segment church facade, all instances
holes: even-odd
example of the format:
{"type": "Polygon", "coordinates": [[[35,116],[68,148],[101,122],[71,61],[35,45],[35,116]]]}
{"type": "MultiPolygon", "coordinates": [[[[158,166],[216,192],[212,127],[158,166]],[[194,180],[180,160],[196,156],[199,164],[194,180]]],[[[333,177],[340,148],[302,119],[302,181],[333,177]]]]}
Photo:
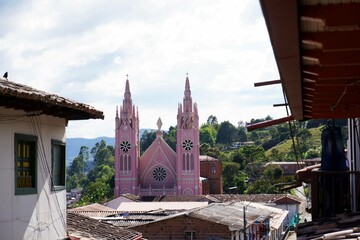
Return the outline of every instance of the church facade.
{"type": "Polygon", "coordinates": [[[124,97],[122,106],[116,110],[115,125],[115,187],[114,192],[115,196],[128,193],[144,196],[171,195],[198,195],[202,194],[202,184],[200,179],[199,120],[197,104],[192,102],[189,78],[187,77],[185,83],[185,88],[183,102],[178,104],[177,125],[177,137],[176,152],[163,140],[161,128],[162,123],[160,117],[157,123],[158,129],[156,133],[156,139],[140,157],[139,123],[139,114],[132,102],[128,78],[126,82],[124,97]]]}

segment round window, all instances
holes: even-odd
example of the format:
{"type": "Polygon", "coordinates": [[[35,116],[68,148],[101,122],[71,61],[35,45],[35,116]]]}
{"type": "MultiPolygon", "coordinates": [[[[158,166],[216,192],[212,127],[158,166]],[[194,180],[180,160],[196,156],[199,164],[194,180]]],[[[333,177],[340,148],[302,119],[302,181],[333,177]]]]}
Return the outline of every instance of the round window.
{"type": "Polygon", "coordinates": [[[190,140],[184,140],[184,141],[182,146],[184,150],[189,151],[193,148],[194,145],[192,141],[190,140]]]}
{"type": "Polygon", "coordinates": [[[124,141],[120,144],[120,148],[124,153],[125,151],[125,153],[129,151],[131,147],[131,145],[128,141],[124,141]]]}
{"type": "Polygon", "coordinates": [[[162,167],[156,167],[153,171],[153,178],[157,181],[164,181],[166,178],[167,174],[166,170],[162,167]]]}

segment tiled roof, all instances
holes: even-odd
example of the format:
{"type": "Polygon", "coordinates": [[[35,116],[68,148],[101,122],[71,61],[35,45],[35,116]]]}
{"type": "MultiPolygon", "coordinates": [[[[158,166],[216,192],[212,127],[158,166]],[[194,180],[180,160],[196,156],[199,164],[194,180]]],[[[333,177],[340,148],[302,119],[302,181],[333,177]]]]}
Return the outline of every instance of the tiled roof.
{"type": "Polygon", "coordinates": [[[219,160],[213,157],[205,155],[200,155],[199,158],[200,161],[219,161],[219,160]]]}
{"type": "Polygon", "coordinates": [[[67,212],[67,229],[70,236],[77,237],[81,239],[100,239],[105,240],[109,239],[114,240],[112,239],[123,240],[135,240],[142,239],[142,234],[138,232],[132,230],[124,229],[118,227],[98,220],[92,219],[75,213],[67,212]]]}
{"type": "Polygon", "coordinates": [[[80,207],[69,209],[68,211],[72,212],[73,211],[77,211],[75,212],[82,211],[113,211],[113,209],[109,207],[96,203],[92,204],[80,207]]]}
{"type": "Polygon", "coordinates": [[[158,196],[152,199],[152,201],[157,202],[219,202],[219,200],[209,195],[188,195],[190,196],[182,195],[165,195],[163,196],[158,196]]]}
{"type": "Polygon", "coordinates": [[[121,211],[145,211],[166,210],[177,210],[175,211],[182,210],[187,210],[196,208],[208,205],[208,202],[122,202],[124,203],[120,203],[116,210],[121,211]]]}
{"type": "Polygon", "coordinates": [[[297,240],[323,239],[359,239],[360,233],[360,213],[351,213],[351,214],[319,219],[317,221],[313,221],[299,224],[296,227],[297,240]]]}
{"type": "Polygon", "coordinates": [[[68,210],[68,212],[78,214],[87,217],[99,220],[118,226],[125,227],[137,225],[146,223],[154,221],[167,216],[179,213],[179,211],[155,211],[143,212],[137,211],[137,212],[111,211],[94,211],[68,210]]]}
{"type": "MultiPolygon", "coordinates": [[[[290,196],[291,195],[283,194],[212,194],[211,196],[217,199],[221,202],[241,201],[245,201],[263,203],[268,203],[276,201],[278,199],[286,196],[290,196]]],[[[294,199],[296,198],[295,196],[294,199]]]]}
{"type": "Polygon", "coordinates": [[[68,120],[95,119],[104,119],[103,113],[88,105],[64,98],[57,95],[38,90],[28,86],[12,82],[0,77],[0,106],[22,110],[28,113],[44,114],[64,118],[68,120]]]}

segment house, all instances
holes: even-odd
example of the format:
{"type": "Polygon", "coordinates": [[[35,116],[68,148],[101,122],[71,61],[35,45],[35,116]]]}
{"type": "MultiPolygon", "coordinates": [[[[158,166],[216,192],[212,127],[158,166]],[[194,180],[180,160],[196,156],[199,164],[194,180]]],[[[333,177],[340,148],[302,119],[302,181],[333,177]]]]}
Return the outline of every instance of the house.
{"type": "Polygon", "coordinates": [[[270,239],[279,239],[283,231],[283,221],[287,214],[287,211],[262,205],[261,204],[246,202],[231,202],[227,203],[214,203],[208,206],[201,208],[168,216],[154,221],[136,226],[128,227],[131,229],[142,233],[144,238],[150,239],[231,239],[235,240],[244,239],[244,234],[249,239],[260,239],[266,236],[270,239]]]}
{"type": "Polygon", "coordinates": [[[203,183],[203,193],[201,194],[222,194],[223,192],[222,177],[222,162],[215,158],[205,155],[200,155],[199,160],[200,158],[200,176],[206,179],[203,183]]]}
{"type": "Polygon", "coordinates": [[[305,162],[280,162],[270,161],[272,162],[267,162],[264,166],[265,170],[268,167],[273,166],[280,167],[283,171],[283,175],[286,176],[294,176],[297,170],[298,170],[306,166],[305,162]]]}
{"type": "MultiPolygon", "coordinates": [[[[258,83],[254,86],[263,86],[271,84],[282,84],[285,104],[290,110],[291,114],[283,118],[273,120],[256,125],[248,129],[267,126],[293,120],[330,119],[329,124],[325,130],[322,138],[323,142],[321,164],[319,168],[309,168],[305,171],[301,171],[299,178],[304,177],[310,181],[311,187],[311,202],[312,224],[316,226],[318,219],[329,218],[339,218],[339,214],[345,215],[344,222],[349,222],[340,230],[347,230],[337,234],[327,235],[327,237],[338,237],[345,232],[350,233],[357,223],[352,221],[352,215],[360,210],[359,176],[360,166],[359,124],[360,110],[359,85],[360,73],[359,69],[360,29],[360,23],[358,17],[360,6],[359,1],[286,0],[260,0],[261,5],[281,79],[267,82],[258,83]],[[333,122],[337,119],[348,119],[348,125],[347,156],[345,157],[341,131],[333,122]]],[[[322,221],[319,220],[322,235],[339,230],[335,225],[322,225],[322,221]]]]}
{"type": "Polygon", "coordinates": [[[0,203],[0,227],[1,239],[63,239],[67,238],[65,171],[66,126],[69,120],[104,119],[103,113],[87,105],[70,100],[65,98],[0,78],[0,177],[1,186],[0,203]]]}

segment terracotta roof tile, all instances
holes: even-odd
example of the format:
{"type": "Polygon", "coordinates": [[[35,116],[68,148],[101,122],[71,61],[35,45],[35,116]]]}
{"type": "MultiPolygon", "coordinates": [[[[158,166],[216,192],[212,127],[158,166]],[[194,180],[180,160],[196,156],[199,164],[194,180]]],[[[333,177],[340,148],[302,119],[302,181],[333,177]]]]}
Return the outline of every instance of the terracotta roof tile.
{"type": "Polygon", "coordinates": [[[53,116],[66,118],[68,120],[95,119],[104,119],[103,113],[88,105],[71,100],[65,98],[57,95],[48,93],[44,91],[38,90],[28,86],[12,82],[2,78],[0,78],[0,106],[22,110],[28,113],[46,114],[53,116]]]}
{"type": "Polygon", "coordinates": [[[70,236],[90,239],[101,239],[105,240],[107,239],[130,240],[135,240],[142,239],[142,234],[138,232],[132,230],[124,229],[118,227],[98,220],[92,219],[75,213],[67,212],[67,228],[70,236]]]}

